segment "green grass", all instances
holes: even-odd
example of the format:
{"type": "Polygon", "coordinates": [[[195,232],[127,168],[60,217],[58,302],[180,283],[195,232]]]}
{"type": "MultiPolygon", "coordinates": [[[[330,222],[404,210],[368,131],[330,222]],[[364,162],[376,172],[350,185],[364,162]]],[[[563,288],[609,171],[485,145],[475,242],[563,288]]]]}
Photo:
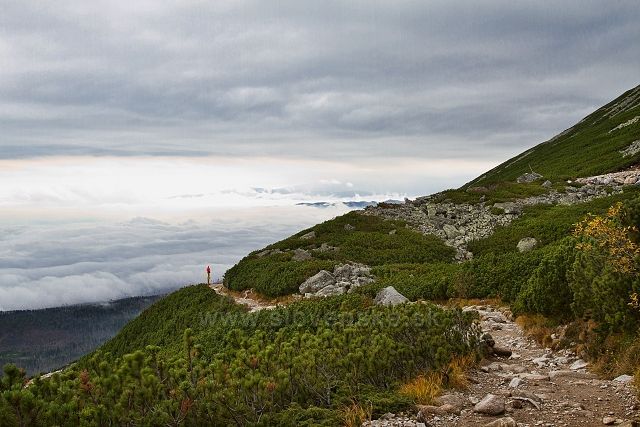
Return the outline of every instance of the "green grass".
{"type": "Polygon", "coordinates": [[[576,224],[589,213],[596,214],[604,213],[613,203],[632,199],[640,195],[640,187],[635,186],[625,188],[624,193],[570,206],[560,205],[539,205],[526,208],[522,216],[515,220],[508,226],[499,228],[490,236],[484,239],[470,242],[468,248],[476,256],[493,253],[497,254],[517,251],[516,247],[519,240],[525,237],[535,237],[541,246],[557,241],[570,234],[576,224]]]}
{"type": "Polygon", "coordinates": [[[640,159],[640,154],[625,158],[618,152],[640,138],[640,122],[609,133],[616,126],[640,115],[640,105],[610,118],[606,116],[605,110],[631,94],[640,92],[640,85],[622,95],[614,101],[599,109],[571,128],[563,135],[554,140],[547,141],[505,162],[464,186],[466,188],[473,186],[485,186],[506,182],[515,182],[518,176],[533,170],[553,182],[579,177],[596,175],[619,170],[637,163],[640,159]]]}
{"type": "Polygon", "coordinates": [[[387,221],[378,217],[365,215],[358,212],[352,212],[302,231],[289,238],[271,245],[265,249],[289,250],[289,252],[260,257],[256,251],[247,256],[225,274],[224,282],[229,289],[240,290],[253,288],[260,293],[269,296],[279,296],[295,293],[302,282],[322,269],[330,270],[338,263],[355,262],[374,266],[395,263],[425,263],[449,261],[454,257],[454,251],[435,236],[425,236],[406,227],[403,221],[387,221]],[[309,250],[313,256],[312,260],[302,261],[292,261],[293,250],[299,248],[309,250]],[[319,247],[323,244],[338,248],[334,251],[320,252],[312,250],[319,247]],[[311,231],[315,231],[316,237],[309,239],[300,238],[311,231]],[[346,225],[354,226],[354,230],[345,230],[346,225]]]}
{"type": "Polygon", "coordinates": [[[450,202],[458,204],[467,203],[475,204],[482,201],[489,204],[511,201],[515,199],[524,198],[546,194],[549,190],[542,186],[542,182],[538,182],[526,184],[520,184],[509,182],[500,182],[502,183],[491,184],[485,187],[486,191],[476,192],[463,189],[452,189],[446,190],[438,194],[433,202],[450,202]]]}

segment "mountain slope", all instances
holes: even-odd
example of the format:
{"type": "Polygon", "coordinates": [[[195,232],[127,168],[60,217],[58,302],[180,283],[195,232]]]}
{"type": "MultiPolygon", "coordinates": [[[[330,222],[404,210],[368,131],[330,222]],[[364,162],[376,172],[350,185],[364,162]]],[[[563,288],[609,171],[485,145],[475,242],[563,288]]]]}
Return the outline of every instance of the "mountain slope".
{"type": "MultiPolygon", "coordinates": [[[[441,387],[454,387],[465,381],[464,370],[485,354],[488,337],[482,346],[474,312],[443,308],[421,300],[445,300],[461,298],[497,298],[536,327],[546,345],[579,345],[582,357],[600,358],[602,369],[611,377],[638,369],[640,311],[632,303],[640,292],[640,251],[636,227],[640,227],[640,184],[613,181],[568,185],[563,179],[618,170],[638,163],[640,153],[621,154],[638,139],[640,88],[633,89],[562,134],[509,161],[460,189],[447,191],[397,205],[387,204],[337,217],[248,255],[227,273],[224,284],[236,290],[256,288],[264,295],[296,294],[299,285],[317,272],[320,284],[335,291],[326,298],[294,298],[284,306],[252,313],[203,285],[185,287],[154,304],[104,346],[49,382],[37,380],[25,391],[20,373],[10,367],[0,383],[0,395],[0,418],[15,426],[26,420],[35,425],[63,424],[65,420],[108,425],[356,425],[389,412],[414,411],[413,403],[429,403],[441,387]],[[385,286],[393,286],[413,303],[382,306],[374,297],[385,286]],[[522,184],[515,180],[531,168],[553,182],[550,186],[539,180],[522,184]],[[457,263],[453,256],[468,245],[475,255],[457,263]],[[352,272],[367,272],[342,288],[352,272]],[[21,407],[20,395],[35,409],[28,413],[21,407]],[[522,237],[536,241],[524,249],[518,248],[522,237]],[[552,334],[552,326],[570,322],[571,326],[552,334]]],[[[510,415],[532,414],[528,408],[518,412],[515,406],[510,415]]]]}
{"type": "Polygon", "coordinates": [[[553,182],[585,176],[597,175],[622,169],[637,163],[640,158],[640,152],[623,158],[621,151],[640,139],[640,85],[639,85],[587,116],[578,123],[552,138],[503,163],[462,187],[487,186],[503,182],[514,182],[518,176],[533,170],[553,182]]]}

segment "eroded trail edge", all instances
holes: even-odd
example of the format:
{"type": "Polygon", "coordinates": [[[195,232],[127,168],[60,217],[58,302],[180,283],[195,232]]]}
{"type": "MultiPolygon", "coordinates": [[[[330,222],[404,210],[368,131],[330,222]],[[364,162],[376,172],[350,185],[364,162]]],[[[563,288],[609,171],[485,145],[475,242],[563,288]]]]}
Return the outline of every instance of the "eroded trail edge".
{"type": "Polygon", "coordinates": [[[494,357],[486,360],[469,373],[470,387],[463,391],[447,392],[436,401],[434,406],[418,407],[420,411],[410,414],[390,414],[364,425],[373,426],[498,426],[593,426],[612,425],[633,426],[640,415],[640,405],[635,395],[631,377],[623,376],[613,380],[604,380],[589,372],[587,363],[577,358],[573,352],[566,350],[556,352],[542,347],[532,339],[526,336],[522,329],[514,322],[508,309],[489,306],[471,306],[463,309],[478,311],[483,331],[490,334],[498,348],[511,350],[512,354],[508,357],[494,357]]]}

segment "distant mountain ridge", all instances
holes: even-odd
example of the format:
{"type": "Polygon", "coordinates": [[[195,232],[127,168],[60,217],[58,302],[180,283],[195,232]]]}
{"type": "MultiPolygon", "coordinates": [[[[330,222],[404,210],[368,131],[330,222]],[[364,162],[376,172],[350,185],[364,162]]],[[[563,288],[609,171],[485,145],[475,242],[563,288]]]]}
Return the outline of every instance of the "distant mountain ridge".
{"type": "Polygon", "coordinates": [[[152,296],[134,297],[100,303],[90,303],[43,309],[0,312],[0,367],[9,362],[23,367],[31,374],[50,371],[61,367],[92,351],[113,336],[128,322],[159,299],[161,295],[152,296]]]}

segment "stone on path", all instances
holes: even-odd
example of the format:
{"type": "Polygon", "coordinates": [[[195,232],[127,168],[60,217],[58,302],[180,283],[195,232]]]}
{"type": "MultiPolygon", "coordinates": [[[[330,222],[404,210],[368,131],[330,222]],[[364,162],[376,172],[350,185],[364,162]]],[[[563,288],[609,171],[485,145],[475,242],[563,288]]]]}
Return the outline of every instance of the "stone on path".
{"type": "Polygon", "coordinates": [[[484,427],[517,427],[518,425],[516,421],[512,418],[510,417],[506,417],[504,418],[498,419],[484,425],[484,427]]]}
{"type": "Polygon", "coordinates": [[[634,381],[634,377],[629,375],[624,374],[626,375],[621,375],[613,379],[613,381],[620,383],[626,384],[630,383],[634,381]]]}
{"type": "Polygon", "coordinates": [[[574,362],[573,363],[569,368],[571,370],[578,370],[586,368],[588,365],[588,363],[582,360],[578,360],[574,362]]]}
{"type": "Polygon", "coordinates": [[[503,357],[507,358],[511,356],[512,355],[512,351],[508,349],[501,347],[495,346],[491,349],[493,350],[493,354],[499,357],[503,357]]]}
{"type": "Polygon", "coordinates": [[[518,377],[514,377],[510,382],[509,384],[509,388],[516,388],[520,386],[520,383],[521,385],[523,381],[522,379],[518,377]]]}
{"type": "Polygon", "coordinates": [[[504,397],[493,395],[495,394],[487,394],[482,400],[475,405],[473,411],[482,414],[495,416],[503,414],[505,411],[505,402],[504,397]]]}
{"type": "Polygon", "coordinates": [[[579,372],[571,370],[558,370],[554,371],[549,371],[549,378],[552,380],[556,378],[563,377],[577,379],[596,379],[597,377],[596,375],[591,373],[585,372],[579,372]]]}

